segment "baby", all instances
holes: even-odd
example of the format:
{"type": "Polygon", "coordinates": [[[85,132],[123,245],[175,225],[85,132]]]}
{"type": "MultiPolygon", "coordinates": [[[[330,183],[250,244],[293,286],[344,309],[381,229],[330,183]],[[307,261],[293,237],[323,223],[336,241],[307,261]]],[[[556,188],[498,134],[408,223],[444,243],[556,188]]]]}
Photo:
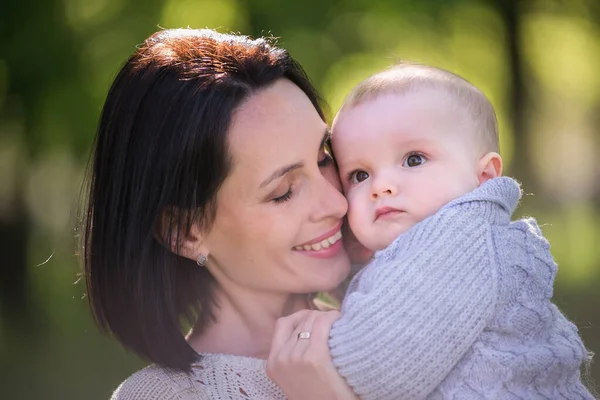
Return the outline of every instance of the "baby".
{"type": "Polygon", "coordinates": [[[351,92],[334,121],[332,143],[349,208],[348,222],[359,242],[376,252],[373,260],[354,278],[342,306],[342,317],[333,325],[329,342],[334,364],[361,399],[399,400],[404,399],[594,399],[580,380],[580,367],[589,357],[576,329],[550,301],[557,267],[549,251],[549,246],[534,219],[509,221],[522,193],[518,182],[502,176],[502,160],[498,152],[497,122],[492,105],[476,87],[450,72],[428,66],[402,64],[366,79],[351,92]]]}

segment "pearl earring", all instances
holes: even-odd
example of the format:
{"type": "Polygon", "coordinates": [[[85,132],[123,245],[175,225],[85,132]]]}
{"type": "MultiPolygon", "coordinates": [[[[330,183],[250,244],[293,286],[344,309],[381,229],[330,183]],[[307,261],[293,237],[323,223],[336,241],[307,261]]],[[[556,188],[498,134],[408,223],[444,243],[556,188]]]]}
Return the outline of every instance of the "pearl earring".
{"type": "Polygon", "coordinates": [[[205,267],[208,260],[208,256],[206,254],[200,253],[202,254],[199,254],[196,261],[198,266],[205,267]]]}

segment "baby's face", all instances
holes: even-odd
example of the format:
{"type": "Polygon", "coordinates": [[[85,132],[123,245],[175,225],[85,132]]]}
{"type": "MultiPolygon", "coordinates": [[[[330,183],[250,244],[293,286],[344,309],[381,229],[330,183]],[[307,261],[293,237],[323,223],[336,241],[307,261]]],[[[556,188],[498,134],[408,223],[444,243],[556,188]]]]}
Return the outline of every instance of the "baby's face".
{"type": "Polygon", "coordinates": [[[386,247],[399,235],[405,232],[418,222],[432,215],[448,202],[478,187],[477,169],[480,155],[474,140],[475,135],[469,119],[453,105],[453,99],[444,92],[431,89],[424,89],[404,94],[383,94],[340,112],[334,121],[332,142],[345,194],[349,203],[348,218],[350,226],[359,241],[371,250],[380,250],[386,247]]]}

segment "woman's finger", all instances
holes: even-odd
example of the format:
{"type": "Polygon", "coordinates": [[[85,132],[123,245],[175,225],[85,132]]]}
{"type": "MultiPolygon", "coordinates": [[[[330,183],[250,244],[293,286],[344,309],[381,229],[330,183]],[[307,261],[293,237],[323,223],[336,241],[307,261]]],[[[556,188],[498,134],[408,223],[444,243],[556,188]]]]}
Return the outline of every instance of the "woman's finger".
{"type": "Polygon", "coordinates": [[[290,354],[293,360],[300,360],[310,345],[312,336],[313,324],[320,311],[311,311],[300,323],[289,339],[288,344],[290,350],[290,354]]]}
{"type": "Polygon", "coordinates": [[[357,399],[345,381],[338,373],[331,361],[328,346],[329,332],[333,323],[339,318],[340,313],[336,311],[325,312],[304,310],[307,312],[293,314],[278,321],[276,332],[277,338],[273,343],[267,364],[267,374],[284,392],[289,399],[357,399]],[[310,338],[306,339],[297,338],[300,332],[310,332],[310,338]]]}
{"type": "Polygon", "coordinates": [[[275,378],[277,371],[283,367],[292,363],[292,353],[295,343],[290,339],[293,337],[297,338],[300,327],[303,322],[310,314],[311,310],[302,310],[288,316],[280,318],[276,321],[275,328],[266,367],[267,374],[271,379],[275,378]]]}
{"type": "Polygon", "coordinates": [[[298,327],[310,312],[310,310],[301,310],[288,316],[279,318],[276,322],[271,347],[271,354],[273,354],[274,350],[279,351],[289,340],[289,339],[298,328],[298,327]]]}
{"type": "Polygon", "coordinates": [[[328,360],[330,359],[329,346],[328,344],[330,331],[332,326],[336,320],[340,318],[341,314],[340,311],[332,311],[322,312],[314,318],[312,326],[311,339],[311,345],[307,351],[307,355],[320,359],[324,358],[328,360]]]}

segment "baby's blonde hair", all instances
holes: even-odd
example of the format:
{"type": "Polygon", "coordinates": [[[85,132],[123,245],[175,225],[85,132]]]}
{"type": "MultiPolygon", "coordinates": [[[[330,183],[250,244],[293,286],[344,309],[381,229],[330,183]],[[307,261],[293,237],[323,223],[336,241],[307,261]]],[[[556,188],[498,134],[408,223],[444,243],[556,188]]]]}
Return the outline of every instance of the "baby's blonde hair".
{"type": "Polygon", "coordinates": [[[499,152],[498,129],[496,115],[492,105],[485,95],[480,90],[463,78],[449,71],[435,67],[413,63],[402,62],[388,69],[371,76],[360,83],[352,90],[345,100],[340,112],[347,108],[353,107],[384,94],[404,94],[425,88],[444,91],[458,101],[456,106],[465,110],[475,125],[476,132],[480,133],[480,140],[484,151],[499,152]]]}

